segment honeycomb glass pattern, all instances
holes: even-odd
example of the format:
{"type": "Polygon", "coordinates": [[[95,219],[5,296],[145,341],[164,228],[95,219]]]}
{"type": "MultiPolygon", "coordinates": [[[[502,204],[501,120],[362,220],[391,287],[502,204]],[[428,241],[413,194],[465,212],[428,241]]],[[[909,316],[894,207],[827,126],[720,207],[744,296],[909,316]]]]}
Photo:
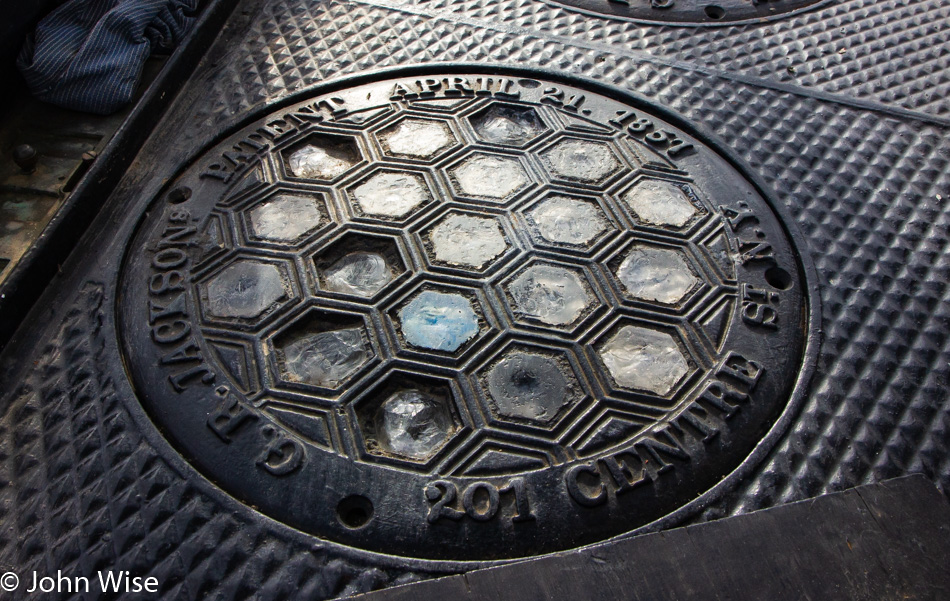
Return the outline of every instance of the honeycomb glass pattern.
{"type": "Polygon", "coordinates": [[[374,175],[353,189],[353,196],[361,212],[369,216],[377,216],[385,218],[403,218],[418,207],[431,199],[431,194],[422,176],[416,173],[393,171],[384,171],[374,175]]]}
{"type": "Polygon", "coordinates": [[[508,291],[514,303],[516,311],[521,315],[550,325],[561,326],[573,323],[588,307],[591,301],[591,296],[584,284],[581,275],[562,267],[541,264],[530,267],[508,285],[508,291]]]}
{"type": "Polygon", "coordinates": [[[598,351],[611,376],[620,386],[648,391],[661,395],[669,394],[674,385],[688,372],[688,365],[685,357],[670,334],[640,327],[627,325],[623,327],[598,351]]]}
{"type": "Polygon", "coordinates": [[[528,184],[529,180],[523,166],[520,161],[512,157],[482,154],[471,155],[450,173],[459,194],[463,196],[483,198],[500,201],[508,198],[528,184]]]}
{"type": "Polygon", "coordinates": [[[445,150],[457,144],[457,139],[449,127],[445,122],[410,118],[402,121],[379,133],[378,138],[385,151],[393,156],[420,159],[431,159],[445,150]]]}
{"type": "Polygon", "coordinates": [[[331,180],[341,175],[351,169],[361,161],[361,154],[358,146],[353,138],[329,135],[323,136],[318,135],[285,154],[286,168],[291,176],[309,180],[331,180]]]}
{"type": "Polygon", "coordinates": [[[219,155],[279,127],[282,132],[253,164],[235,165],[207,157],[174,178],[196,192],[178,205],[156,203],[136,235],[119,300],[130,373],[150,415],[194,463],[229,492],[302,531],[374,552],[442,560],[487,560],[522,557],[604,540],[662,517],[717,485],[724,468],[742,464],[787,404],[804,351],[804,287],[791,243],[756,188],[715,151],[640,107],[580,89],[549,92],[562,84],[491,75],[383,80],[283,108],[220,143],[219,155]],[[336,511],[355,497],[375,514],[356,526],[336,511]],[[585,511],[604,505],[614,520],[592,520],[585,511]],[[203,178],[200,167],[215,162],[225,170],[203,178]],[[230,459],[226,472],[211,462],[225,453],[230,459]]]}
{"type": "Polygon", "coordinates": [[[309,232],[316,229],[323,224],[325,217],[320,208],[321,200],[299,196],[291,196],[281,195],[250,210],[249,215],[250,225],[253,236],[260,239],[276,242],[294,242],[309,232]]]}
{"type": "Polygon", "coordinates": [[[699,281],[681,251],[672,249],[643,246],[636,246],[630,250],[617,269],[616,274],[628,294],[638,299],[669,304],[678,303],[699,281]]]}
{"type": "Polygon", "coordinates": [[[426,290],[420,293],[399,312],[399,320],[402,333],[408,343],[416,347],[432,350],[454,352],[476,335],[479,330],[478,320],[469,300],[463,295],[426,290]]]}
{"type": "Polygon", "coordinates": [[[655,180],[646,180],[639,183],[625,193],[622,199],[633,212],[637,219],[646,224],[679,228],[684,226],[698,213],[697,209],[690,201],[681,187],[669,181],[655,180]]]}

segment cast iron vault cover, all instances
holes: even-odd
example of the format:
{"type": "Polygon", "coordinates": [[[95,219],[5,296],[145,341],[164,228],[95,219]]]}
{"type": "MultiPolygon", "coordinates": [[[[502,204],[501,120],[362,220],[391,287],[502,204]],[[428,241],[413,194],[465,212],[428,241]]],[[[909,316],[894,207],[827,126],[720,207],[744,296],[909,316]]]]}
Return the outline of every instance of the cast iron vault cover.
{"type": "Polygon", "coordinates": [[[176,179],[143,221],[125,259],[119,311],[127,367],[149,415],[185,457],[224,490],[271,517],[323,538],[369,551],[433,560],[477,561],[528,556],[612,538],[675,512],[737,470],[786,409],[802,364],[807,310],[800,267],[785,230],[757,190],[712,148],[649,112],[589,90],[535,79],[473,74],[391,79],[317,96],[258,120],[205,153],[176,179]]]}

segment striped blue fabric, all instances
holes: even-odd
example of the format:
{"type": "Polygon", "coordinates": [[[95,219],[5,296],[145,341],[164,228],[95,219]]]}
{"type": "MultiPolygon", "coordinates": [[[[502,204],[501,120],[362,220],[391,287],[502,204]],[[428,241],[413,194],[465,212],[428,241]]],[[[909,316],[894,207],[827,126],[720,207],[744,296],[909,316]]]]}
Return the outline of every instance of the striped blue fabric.
{"type": "Polygon", "coordinates": [[[35,97],[63,107],[100,114],[114,113],[132,99],[145,61],[154,48],[171,49],[182,39],[194,19],[199,0],[68,0],[43,19],[25,42],[16,63],[35,97]]]}

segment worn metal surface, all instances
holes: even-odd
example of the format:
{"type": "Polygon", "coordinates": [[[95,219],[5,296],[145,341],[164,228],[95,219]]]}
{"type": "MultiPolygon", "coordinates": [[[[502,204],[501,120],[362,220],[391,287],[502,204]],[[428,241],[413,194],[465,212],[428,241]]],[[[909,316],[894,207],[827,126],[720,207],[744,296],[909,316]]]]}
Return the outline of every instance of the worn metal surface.
{"type": "Polygon", "coordinates": [[[87,237],[3,356],[3,509],[8,530],[0,554],[3,564],[22,569],[57,567],[89,573],[106,565],[159,577],[166,597],[281,598],[291,593],[328,597],[458,569],[454,566],[370,553],[293,530],[231,496],[237,490],[211,469],[196,470],[177,453],[188,441],[142,408],[173,393],[135,389],[129,376],[142,370],[141,360],[119,351],[129,333],[116,329],[116,314],[140,288],[123,287],[119,260],[144,239],[132,237],[156,218],[145,209],[169,190],[168,181],[232,132],[311,96],[309,88],[320,81],[339,90],[398,75],[366,72],[424,62],[487,63],[465,69],[484,73],[500,62],[533,70],[532,79],[560,82],[556,71],[572,73],[571,85],[602,95],[613,86],[624,91],[616,97],[703,141],[776,199],[776,209],[801,236],[796,246],[804,264],[814,262],[811,336],[821,342],[807,395],[764,461],[698,504],[697,520],[740,513],[906,473],[921,472],[945,488],[950,484],[950,416],[946,408],[948,307],[946,246],[950,241],[946,214],[948,145],[944,98],[947,41],[933,26],[948,10],[940,3],[856,2],[842,2],[767,24],[711,29],[647,27],[570,13],[540,3],[416,4],[243,2],[112,197],[87,237]]]}
{"type": "Polygon", "coordinates": [[[662,600],[679,601],[710,599],[737,601],[768,598],[841,599],[944,599],[950,596],[950,575],[945,568],[950,557],[950,506],[930,482],[918,475],[825,495],[811,501],[787,505],[711,523],[697,525],[501,567],[492,568],[358,597],[370,601],[429,598],[452,598],[478,600],[662,600]]]}
{"type": "Polygon", "coordinates": [[[692,501],[741,465],[782,414],[792,413],[810,369],[804,369],[807,311],[803,271],[776,216],[750,182],[702,142],[651,114],[588,89],[496,72],[399,77],[318,94],[240,130],[204,154],[158,197],[126,255],[118,325],[137,396],[186,457],[236,497],[293,526],[337,542],[385,553],[436,560],[481,560],[534,555],[609,538],[652,522],[692,501]]]}

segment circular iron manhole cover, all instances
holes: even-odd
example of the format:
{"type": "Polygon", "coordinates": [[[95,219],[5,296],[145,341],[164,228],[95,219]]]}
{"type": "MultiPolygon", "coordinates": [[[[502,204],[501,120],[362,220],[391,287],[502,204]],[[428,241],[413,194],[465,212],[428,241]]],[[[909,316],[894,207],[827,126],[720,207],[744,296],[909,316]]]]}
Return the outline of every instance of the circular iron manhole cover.
{"type": "Polygon", "coordinates": [[[277,520],[329,540],[370,551],[427,559],[466,561],[529,556],[607,539],[655,521],[694,500],[740,466],[785,410],[802,365],[806,317],[801,270],[784,228],[754,187],[710,147],[647,111],[585,89],[545,81],[477,75],[389,79],[317,96],[261,119],[229,137],[187,168],[145,217],[125,257],[118,310],[128,371],[149,414],[187,460],[229,493],[277,520]]]}
{"type": "Polygon", "coordinates": [[[830,0],[545,0],[552,4],[581,11],[589,14],[650,23],[680,25],[717,25],[768,20],[798,12],[823,4],[827,4],[830,0]]]}

